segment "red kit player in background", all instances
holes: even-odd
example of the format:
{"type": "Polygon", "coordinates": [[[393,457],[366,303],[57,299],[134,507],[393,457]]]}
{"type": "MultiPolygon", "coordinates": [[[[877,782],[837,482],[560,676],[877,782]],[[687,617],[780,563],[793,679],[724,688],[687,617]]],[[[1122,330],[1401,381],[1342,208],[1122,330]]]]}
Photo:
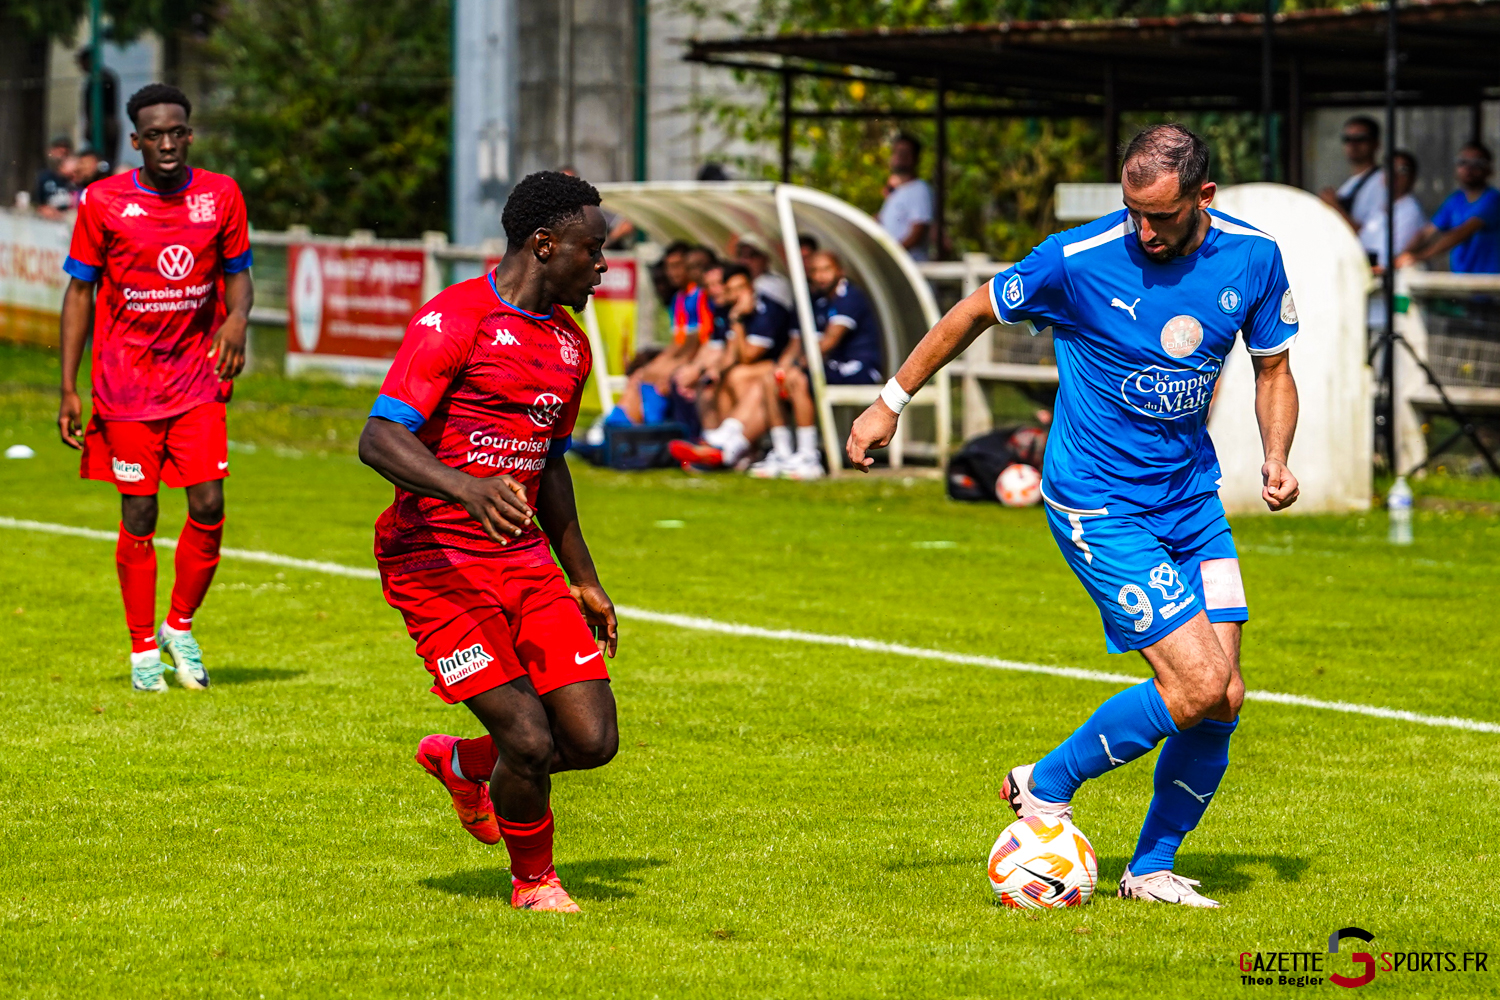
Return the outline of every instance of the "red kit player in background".
{"type": "Polygon", "coordinates": [[[581,532],[565,455],[592,360],[588,341],[563,307],[582,309],[604,270],[606,227],[598,193],[586,181],[557,172],[540,172],[515,185],[502,214],[507,250],[494,272],[443,290],[414,316],[361,437],[359,457],[396,486],[395,501],[377,520],[375,550],[387,601],[402,614],[441,700],[467,705],[489,734],[473,740],[434,734],[420,741],[416,761],[448,789],[463,826],[485,844],[504,840],[510,856],[515,908],[577,912],[553,868],[553,817],[549,802],[551,773],[603,766],[617,750],[616,710],[604,658],[617,648],[616,618],[581,532]]]}
{"type": "Polygon", "coordinates": [[[253,299],[245,202],[232,178],[186,165],[192,137],[189,100],[175,87],[154,83],[138,91],[126,105],[135,129],[130,142],[142,155],[144,167],[91,184],[82,196],[65,270],[71,277],[61,316],[61,401],[57,425],[64,443],[83,452],[81,477],[113,482],[123,497],[116,560],[132,647],[132,686],[141,691],[166,691],[161,652],[168,655],[184,688],[203,689],[210,683],[191,626],[218,564],[224,514],[222,479],[228,474],[225,404],[243,364],[247,322],[253,299]],[[170,611],[159,630],[155,624],[157,562],[153,541],[157,520],[159,483],[186,489],[188,517],[177,543],[170,611]],[[85,433],[76,385],[82,349],[92,330],[92,415],[85,433]]]}

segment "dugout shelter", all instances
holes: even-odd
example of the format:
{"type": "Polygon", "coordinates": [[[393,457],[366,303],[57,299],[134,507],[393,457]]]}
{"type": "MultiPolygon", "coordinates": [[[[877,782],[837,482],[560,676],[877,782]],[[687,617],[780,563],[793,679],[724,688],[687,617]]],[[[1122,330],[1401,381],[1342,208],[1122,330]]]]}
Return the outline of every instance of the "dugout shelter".
{"type": "MultiPolygon", "coordinates": [[[[842,470],[843,443],[834,408],[867,406],[878,397],[881,385],[827,385],[813,319],[813,309],[798,243],[799,233],[808,233],[841,258],[848,278],[865,291],[880,320],[886,378],[891,376],[940,315],[931,287],[906,252],[870,216],[833,195],[797,185],[768,182],[625,182],[596,184],[605,207],[629,218],[662,242],[683,238],[726,254],[740,234],[755,233],[773,252],[772,269],[788,278],[813,386],[821,439],[833,476],[842,470]]],[[[907,453],[926,452],[942,461],[948,453],[952,419],[949,374],[946,366],[916,393],[909,407],[917,410],[901,422],[888,454],[892,468],[901,468],[907,453]],[[932,442],[915,442],[911,436],[913,422],[932,428],[932,442]]]]}

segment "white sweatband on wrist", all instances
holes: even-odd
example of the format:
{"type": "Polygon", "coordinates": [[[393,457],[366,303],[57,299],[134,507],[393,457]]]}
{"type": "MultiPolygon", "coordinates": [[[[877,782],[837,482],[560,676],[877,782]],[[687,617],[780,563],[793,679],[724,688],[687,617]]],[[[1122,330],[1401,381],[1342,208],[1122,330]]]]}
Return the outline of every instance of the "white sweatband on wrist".
{"type": "Polygon", "coordinates": [[[885,385],[880,394],[881,399],[896,415],[900,414],[913,397],[904,390],[893,376],[885,385]]]}

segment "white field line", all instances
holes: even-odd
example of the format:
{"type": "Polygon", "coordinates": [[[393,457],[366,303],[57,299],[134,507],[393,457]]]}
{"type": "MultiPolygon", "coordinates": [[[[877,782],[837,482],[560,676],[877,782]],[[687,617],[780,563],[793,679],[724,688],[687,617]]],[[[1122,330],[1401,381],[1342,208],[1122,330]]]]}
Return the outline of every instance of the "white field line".
{"type": "MultiPolygon", "coordinates": [[[[1083,669],[1043,665],[972,654],[967,654],[848,636],[754,626],[617,605],[618,617],[699,631],[750,638],[841,647],[882,654],[932,660],[999,670],[1036,674],[1121,685],[1139,684],[1141,677],[1083,669]]],[[[1451,716],[1435,716],[1394,709],[1275,692],[1247,690],[1246,699],[1483,733],[1500,733],[1500,724],[1451,716]]],[[[321,561],[300,559],[268,552],[227,548],[220,551],[224,557],[359,579],[379,580],[378,570],[321,561]]],[[[118,536],[114,532],[29,520],[0,517],[0,527],[114,542],[118,536]]],[[[175,548],[175,539],[155,539],[157,547],[175,548]]]]}

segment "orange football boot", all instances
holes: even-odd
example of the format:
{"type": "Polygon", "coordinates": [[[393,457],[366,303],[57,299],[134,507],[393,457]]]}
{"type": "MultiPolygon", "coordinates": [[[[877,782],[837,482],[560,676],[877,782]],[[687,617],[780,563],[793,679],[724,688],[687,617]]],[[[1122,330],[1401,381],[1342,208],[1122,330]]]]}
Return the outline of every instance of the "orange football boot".
{"type": "Polygon", "coordinates": [[[690,468],[709,469],[724,468],[723,451],[711,445],[679,439],[669,442],[668,450],[673,459],[686,469],[690,468]]]}
{"type": "Polygon", "coordinates": [[[453,805],[463,827],[482,843],[493,845],[501,841],[502,836],[486,783],[461,777],[452,770],[453,749],[459,737],[434,733],[423,738],[419,744],[415,759],[424,769],[441,783],[451,796],[453,805]]]}
{"type": "Polygon", "coordinates": [[[532,881],[521,881],[513,879],[513,891],[512,904],[513,908],[540,911],[571,913],[580,912],[580,909],[563,888],[555,871],[550,866],[546,873],[539,879],[532,881]]]}

